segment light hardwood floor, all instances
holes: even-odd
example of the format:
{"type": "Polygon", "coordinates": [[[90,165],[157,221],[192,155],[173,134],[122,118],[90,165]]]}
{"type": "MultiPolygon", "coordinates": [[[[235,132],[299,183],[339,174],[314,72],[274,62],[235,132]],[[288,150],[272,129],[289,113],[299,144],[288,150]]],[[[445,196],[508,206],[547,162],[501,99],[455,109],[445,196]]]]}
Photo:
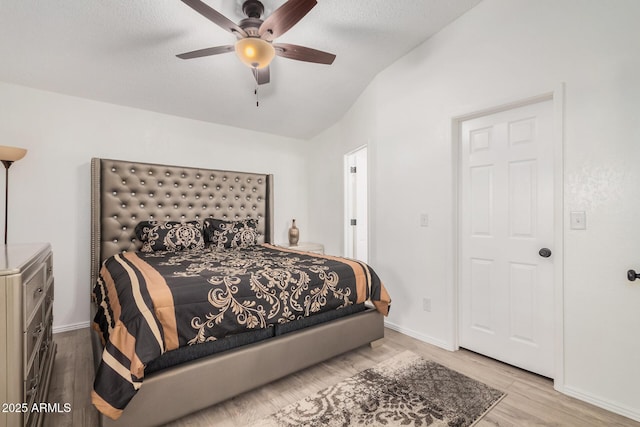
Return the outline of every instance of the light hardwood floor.
{"type": "MultiPolygon", "coordinates": [[[[640,427],[640,423],[566,396],[555,391],[550,380],[465,350],[450,352],[414,339],[387,328],[382,344],[374,347],[365,346],[242,395],[172,423],[170,427],[237,427],[244,427],[286,405],[370,367],[405,350],[409,350],[508,393],[477,425],[478,427],[497,426],[569,426],[573,427],[604,426],[640,427]]],[[[83,329],[54,335],[58,348],[49,397],[49,401],[55,403],[71,403],[72,411],[68,414],[46,414],[44,427],[94,427],[98,426],[96,410],[91,406],[89,396],[92,385],[92,366],[89,329],[83,329]]]]}

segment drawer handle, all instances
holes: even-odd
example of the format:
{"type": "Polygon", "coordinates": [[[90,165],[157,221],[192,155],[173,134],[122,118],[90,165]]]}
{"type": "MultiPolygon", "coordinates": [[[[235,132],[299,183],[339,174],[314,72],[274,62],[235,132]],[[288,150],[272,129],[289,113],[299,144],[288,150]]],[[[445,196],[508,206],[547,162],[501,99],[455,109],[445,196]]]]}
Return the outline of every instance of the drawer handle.
{"type": "Polygon", "coordinates": [[[26,392],[27,397],[30,397],[36,393],[38,389],[39,383],[39,379],[37,374],[31,381],[31,385],[30,389],[26,392]]]}
{"type": "Polygon", "coordinates": [[[32,396],[36,393],[38,388],[38,384],[37,383],[31,387],[27,392],[26,394],[28,398],[32,396]]]}
{"type": "Polygon", "coordinates": [[[34,297],[36,297],[41,294],[43,293],[43,289],[44,288],[41,287],[37,288],[34,292],[34,297]]]}
{"type": "Polygon", "coordinates": [[[36,328],[33,332],[33,339],[34,339],[38,338],[41,333],[42,333],[44,325],[43,326],[43,322],[40,322],[36,328]]]}

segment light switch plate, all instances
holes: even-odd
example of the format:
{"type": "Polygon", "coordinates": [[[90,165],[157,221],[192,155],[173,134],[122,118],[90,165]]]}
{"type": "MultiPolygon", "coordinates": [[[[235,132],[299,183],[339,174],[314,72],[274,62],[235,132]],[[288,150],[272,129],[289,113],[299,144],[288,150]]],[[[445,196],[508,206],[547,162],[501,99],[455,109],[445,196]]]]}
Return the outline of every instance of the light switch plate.
{"type": "Polygon", "coordinates": [[[428,214],[424,213],[420,215],[420,226],[423,227],[428,227],[429,223],[428,214]]]}
{"type": "Polygon", "coordinates": [[[586,230],[586,213],[583,211],[571,211],[570,214],[570,228],[573,230],[586,230]]]}

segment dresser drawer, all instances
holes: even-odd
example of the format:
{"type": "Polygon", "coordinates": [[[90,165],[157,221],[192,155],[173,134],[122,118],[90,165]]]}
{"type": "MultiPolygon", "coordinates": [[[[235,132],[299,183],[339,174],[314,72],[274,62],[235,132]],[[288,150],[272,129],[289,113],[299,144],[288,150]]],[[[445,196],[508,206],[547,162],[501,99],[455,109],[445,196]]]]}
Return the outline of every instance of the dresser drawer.
{"type": "Polygon", "coordinates": [[[45,313],[48,312],[53,305],[54,297],[54,283],[52,280],[51,282],[48,288],[47,288],[45,297],[43,303],[43,305],[45,313]]]}
{"type": "Polygon", "coordinates": [[[44,305],[37,306],[37,308],[28,326],[24,337],[25,359],[25,367],[28,367],[38,343],[42,338],[46,329],[44,305]]]}
{"type": "Polygon", "coordinates": [[[24,293],[25,321],[28,321],[33,314],[35,309],[44,295],[45,289],[47,283],[46,278],[47,267],[46,263],[40,264],[32,276],[28,278],[24,285],[24,293]]]}
{"type": "Polygon", "coordinates": [[[29,408],[38,394],[39,384],[39,375],[40,371],[39,366],[40,364],[38,355],[36,355],[25,378],[24,383],[24,391],[25,401],[29,403],[29,408]]]}
{"type": "MultiPolygon", "coordinates": [[[[40,371],[40,377],[43,377],[43,371],[45,367],[44,361],[48,360],[48,354],[50,351],[53,343],[52,336],[52,326],[51,321],[47,321],[46,324],[47,325],[45,330],[43,333],[43,339],[40,345],[38,350],[39,354],[39,361],[41,362],[40,371]]],[[[51,312],[49,312],[49,316],[51,316],[51,312]]]]}
{"type": "Polygon", "coordinates": [[[49,253],[44,263],[46,268],[45,271],[45,283],[49,282],[53,276],[53,258],[52,253],[49,253]]]}
{"type": "MultiPolygon", "coordinates": [[[[40,373],[39,364],[40,366],[39,358],[36,356],[30,369],[25,378],[24,385],[24,402],[28,402],[28,407],[31,408],[40,392],[40,373]]],[[[28,410],[24,415],[25,418],[24,423],[25,426],[33,424],[32,421],[35,414],[28,410]]]]}

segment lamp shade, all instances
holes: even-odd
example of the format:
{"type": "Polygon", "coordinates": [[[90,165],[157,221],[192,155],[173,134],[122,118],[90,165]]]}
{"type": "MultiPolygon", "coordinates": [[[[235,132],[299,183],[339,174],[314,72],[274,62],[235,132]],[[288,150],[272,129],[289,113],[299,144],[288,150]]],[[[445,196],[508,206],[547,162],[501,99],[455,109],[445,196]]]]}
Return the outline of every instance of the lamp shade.
{"type": "Polygon", "coordinates": [[[13,162],[22,159],[26,154],[28,150],[21,148],[17,147],[5,146],[0,146],[0,161],[6,161],[13,162]]]}
{"type": "Polygon", "coordinates": [[[242,62],[249,67],[259,69],[267,67],[275,56],[275,50],[271,43],[256,37],[248,37],[236,41],[235,48],[236,53],[242,62]]]}

